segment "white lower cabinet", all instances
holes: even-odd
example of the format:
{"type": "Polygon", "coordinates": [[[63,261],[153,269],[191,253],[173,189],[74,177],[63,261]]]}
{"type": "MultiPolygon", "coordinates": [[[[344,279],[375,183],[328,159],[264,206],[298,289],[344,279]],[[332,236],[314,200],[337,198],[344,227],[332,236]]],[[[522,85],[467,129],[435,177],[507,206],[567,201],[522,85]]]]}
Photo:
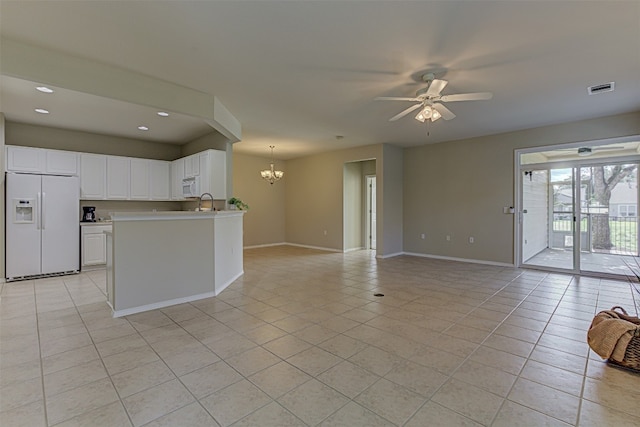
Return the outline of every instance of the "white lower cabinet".
{"type": "Polygon", "coordinates": [[[89,224],[81,226],[81,269],[84,270],[95,268],[104,267],[107,261],[106,234],[103,232],[112,230],[112,225],[97,225],[89,224]]]}

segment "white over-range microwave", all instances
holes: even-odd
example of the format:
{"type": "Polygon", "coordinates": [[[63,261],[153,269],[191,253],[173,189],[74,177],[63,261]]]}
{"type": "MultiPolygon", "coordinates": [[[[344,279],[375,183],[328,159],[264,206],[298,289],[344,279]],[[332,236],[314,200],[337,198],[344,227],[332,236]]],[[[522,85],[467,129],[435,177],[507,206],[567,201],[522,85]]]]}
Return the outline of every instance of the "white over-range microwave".
{"type": "Polygon", "coordinates": [[[184,178],[182,181],[182,196],[185,198],[192,198],[200,196],[199,177],[195,175],[195,177],[184,178]]]}

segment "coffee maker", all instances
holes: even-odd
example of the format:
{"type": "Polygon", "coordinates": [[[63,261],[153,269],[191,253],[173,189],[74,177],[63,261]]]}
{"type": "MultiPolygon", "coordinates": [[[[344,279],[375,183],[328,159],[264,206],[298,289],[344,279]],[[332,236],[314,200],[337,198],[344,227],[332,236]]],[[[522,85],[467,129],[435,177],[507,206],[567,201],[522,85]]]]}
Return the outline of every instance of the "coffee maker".
{"type": "Polygon", "coordinates": [[[94,222],[96,221],[95,212],[95,207],[91,206],[83,206],[82,210],[83,208],[82,222],[94,222]]]}

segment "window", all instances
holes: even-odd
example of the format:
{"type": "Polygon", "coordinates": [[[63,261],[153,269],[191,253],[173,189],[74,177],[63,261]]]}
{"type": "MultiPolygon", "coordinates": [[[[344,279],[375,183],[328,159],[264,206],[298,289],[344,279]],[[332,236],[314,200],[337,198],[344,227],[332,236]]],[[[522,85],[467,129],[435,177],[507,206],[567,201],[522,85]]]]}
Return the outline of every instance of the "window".
{"type": "Polygon", "coordinates": [[[619,205],[618,210],[619,216],[624,217],[636,217],[637,215],[637,209],[636,205],[619,205]]]}

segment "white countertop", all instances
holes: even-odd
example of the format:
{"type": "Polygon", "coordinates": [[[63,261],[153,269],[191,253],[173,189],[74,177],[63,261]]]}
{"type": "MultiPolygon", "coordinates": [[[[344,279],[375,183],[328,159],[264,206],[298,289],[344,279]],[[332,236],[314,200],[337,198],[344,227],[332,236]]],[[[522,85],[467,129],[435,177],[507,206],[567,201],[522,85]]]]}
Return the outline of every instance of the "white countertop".
{"type": "Polygon", "coordinates": [[[217,217],[242,216],[247,211],[239,210],[229,210],[225,211],[161,211],[151,212],[147,211],[141,212],[117,212],[109,213],[113,222],[122,221],[137,221],[160,220],[199,219],[213,219],[217,217]]]}
{"type": "Polygon", "coordinates": [[[108,225],[112,225],[112,221],[110,220],[103,220],[105,221],[86,222],[80,222],[80,226],[95,226],[108,225]]]}

